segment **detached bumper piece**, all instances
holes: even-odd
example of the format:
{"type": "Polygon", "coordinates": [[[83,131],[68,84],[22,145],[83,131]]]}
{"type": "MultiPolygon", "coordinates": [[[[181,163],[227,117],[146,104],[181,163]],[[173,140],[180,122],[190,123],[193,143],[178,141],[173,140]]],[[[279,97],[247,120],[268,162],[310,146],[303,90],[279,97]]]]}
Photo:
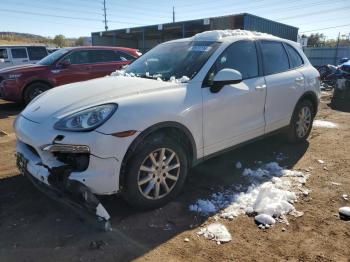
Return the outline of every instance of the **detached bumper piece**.
{"type": "Polygon", "coordinates": [[[48,178],[49,185],[32,176],[27,170],[26,165],[26,161],[21,154],[17,154],[17,165],[19,170],[24,175],[41,191],[51,198],[72,208],[72,210],[78,214],[81,218],[89,222],[91,222],[100,229],[107,231],[111,230],[110,216],[106,210],[97,198],[87,186],[78,181],[69,179],[69,176],[71,172],[71,168],[68,166],[63,166],[52,168],[45,167],[49,170],[50,174],[48,178]]]}

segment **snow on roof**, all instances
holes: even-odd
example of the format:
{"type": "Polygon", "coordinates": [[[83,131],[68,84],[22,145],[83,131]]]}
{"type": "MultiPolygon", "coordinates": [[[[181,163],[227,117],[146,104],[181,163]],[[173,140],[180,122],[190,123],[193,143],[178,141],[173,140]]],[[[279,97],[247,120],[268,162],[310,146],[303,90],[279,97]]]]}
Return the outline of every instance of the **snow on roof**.
{"type": "Polygon", "coordinates": [[[252,31],[243,30],[237,29],[233,30],[219,30],[207,31],[196,34],[193,38],[196,41],[218,41],[228,37],[253,37],[262,36],[276,38],[275,36],[269,34],[252,31]]]}

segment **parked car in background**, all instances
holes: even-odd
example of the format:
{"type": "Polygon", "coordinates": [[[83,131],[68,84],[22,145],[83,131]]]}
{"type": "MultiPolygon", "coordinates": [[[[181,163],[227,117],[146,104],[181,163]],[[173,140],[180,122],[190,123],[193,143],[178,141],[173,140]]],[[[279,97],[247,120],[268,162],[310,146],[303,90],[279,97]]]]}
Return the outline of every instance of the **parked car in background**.
{"type": "Polygon", "coordinates": [[[71,48],[64,48],[54,52],[38,62],[39,63],[7,68],[0,71],[0,97],[5,100],[19,102],[24,102],[27,104],[35,97],[41,93],[51,88],[62,85],[91,79],[105,76],[118,69],[130,63],[139,56],[139,52],[135,49],[116,47],[75,47],[71,48]]]}
{"type": "Polygon", "coordinates": [[[45,57],[49,54],[45,46],[0,46],[0,69],[9,67],[14,66],[26,64],[35,63],[39,61],[45,57]]]}
{"type": "Polygon", "coordinates": [[[319,73],[310,63],[297,43],[270,35],[240,30],[202,32],[192,37],[163,43],[152,49],[114,77],[103,78],[64,86],[44,93],[29,105],[15,121],[15,130],[17,137],[18,168],[36,184],[44,188],[70,194],[81,200],[80,203],[101,219],[108,220],[109,215],[94,195],[107,195],[120,192],[130,204],[142,209],[160,207],[175,197],[180,191],[185,182],[188,169],[215,154],[279,130],[284,131],[289,141],[295,143],[305,142],[310,133],[318,107],[320,96],[319,73]]]}

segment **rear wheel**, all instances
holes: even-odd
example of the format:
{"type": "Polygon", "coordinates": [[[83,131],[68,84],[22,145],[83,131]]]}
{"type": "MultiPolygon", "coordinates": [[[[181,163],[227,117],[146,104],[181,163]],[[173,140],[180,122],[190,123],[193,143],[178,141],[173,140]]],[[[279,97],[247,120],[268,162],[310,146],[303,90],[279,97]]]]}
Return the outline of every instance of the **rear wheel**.
{"type": "Polygon", "coordinates": [[[314,109],[312,103],[308,100],[302,100],[302,101],[298,103],[293,114],[290,126],[287,133],[288,141],[292,143],[300,143],[306,140],[308,137],[311,131],[314,117],[314,109]]]}
{"type": "Polygon", "coordinates": [[[180,191],[184,183],[186,177],[188,166],[187,156],[182,146],[167,137],[152,136],[142,143],[135,151],[135,155],[128,161],[125,176],[125,188],[123,194],[124,199],[133,206],[143,209],[148,209],[157,208],[165,204],[174,198],[180,191]]]}
{"type": "Polygon", "coordinates": [[[31,102],[35,97],[46,91],[50,89],[50,88],[47,84],[41,83],[34,83],[30,85],[26,88],[24,95],[24,100],[26,105],[27,104],[31,102]]]}

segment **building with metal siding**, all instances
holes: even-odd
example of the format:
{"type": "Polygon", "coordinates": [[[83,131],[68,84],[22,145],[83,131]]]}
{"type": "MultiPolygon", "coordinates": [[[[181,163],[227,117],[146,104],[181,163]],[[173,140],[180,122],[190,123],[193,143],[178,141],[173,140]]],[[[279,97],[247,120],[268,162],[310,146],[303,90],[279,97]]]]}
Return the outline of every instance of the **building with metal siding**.
{"type": "Polygon", "coordinates": [[[147,51],[160,43],[171,40],[181,38],[190,37],[198,33],[209,30],[239,29],[255,31],[267,33],[295,41],[297,40],[298,28],[249,14],[246,13],[242,14],[208,18],[186,21],[140,27],[112,30],[92,33],[92,45],[113,46],[120,46],[133,48],[137,48],[143,52],[147,51]]]}

